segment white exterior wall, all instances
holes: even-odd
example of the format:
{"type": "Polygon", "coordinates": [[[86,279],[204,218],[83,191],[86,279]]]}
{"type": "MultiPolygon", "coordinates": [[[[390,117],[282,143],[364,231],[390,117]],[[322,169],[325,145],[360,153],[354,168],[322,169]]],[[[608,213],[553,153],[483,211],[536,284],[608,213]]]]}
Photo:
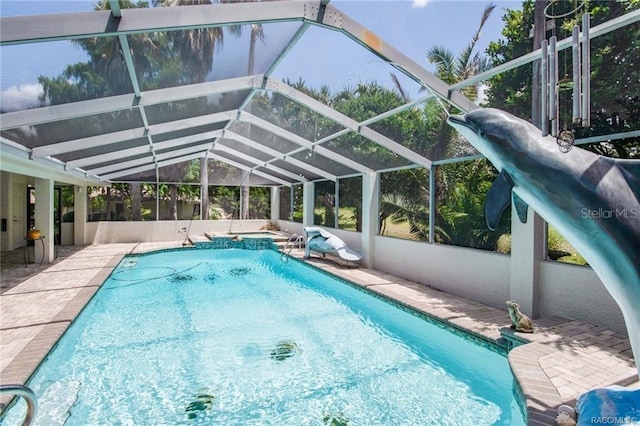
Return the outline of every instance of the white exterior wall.
{"type": "Polygon", "coordinates": [[[124,222],[88,222],[85,229],[89,243],[100,244],[110,243],[175,241],[186,239],[188,229],[190,236],[204,236],[205,232],[214,233],[223,233],[232,232],[255,231],[266,225],[268,221],[264,220],[238,220],[192,221],[190,226],[190,220],[170,221],[124,222]]]}
{"type": "Polygon", "coordinates": [[[506,309],[505,301],[509,299],[510,289],[510,256],[490,252],[440,244],[432,244],[379,236],[375,238],[374,260],[375,268],[410,280],[425,284],[438,289],[492,306],[506,309]]]}
{"type": "Polygon", "coordinates": [[[627,334],[622,314],[619,307],[593,270],[587,267],[547,261],[540,263],[540,315],[544,317],[557,316],[584,321],[595,324],[600,325],[622,334],[627,334]]]}

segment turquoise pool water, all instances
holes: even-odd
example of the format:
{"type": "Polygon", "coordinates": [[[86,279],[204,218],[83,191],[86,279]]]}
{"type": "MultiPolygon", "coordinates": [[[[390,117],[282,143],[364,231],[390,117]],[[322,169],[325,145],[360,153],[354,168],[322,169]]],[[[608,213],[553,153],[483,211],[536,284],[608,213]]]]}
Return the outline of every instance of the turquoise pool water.
{"type": "MultiPolygon", "coordinates": [[[[245,249],[171,251],[124,259],[45,360],[28,384],[38,395],[40,405],[37,425],[157,425],[202,424],[239,425],[524,425],[523,419],[512,392],[513,380],[506,358],[297,261],[282,262],[278,251],[245,249]]],[[[9,413],[5,424],[19,424],[23,407],[17,404],[9,413]]]]}

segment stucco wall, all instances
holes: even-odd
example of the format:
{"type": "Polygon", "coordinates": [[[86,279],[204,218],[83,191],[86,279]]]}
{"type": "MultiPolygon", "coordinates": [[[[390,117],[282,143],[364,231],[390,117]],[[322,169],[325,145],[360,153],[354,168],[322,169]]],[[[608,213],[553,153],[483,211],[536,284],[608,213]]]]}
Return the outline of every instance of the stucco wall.
{"type": "Polygon", "coordinates": [[[186,238],[188,230],[189,236],[204,236],[205,232],[225,233],[231,230],[232,232],[255,231],[266,225],[267,220],[236,220],[232,222],[228,220],[204,221],[185,221],[160,221],[138,222],[89,222],[86,229],[88,242],[97,244],[148,241],[152,242],[181,240],[186,238]]]}
{"type": "Polygon", "coordinates": [[[553,262],[541,262],[540,267],[540,316],[561,316],[567,318],[580,320],[600,325],[620,333],[626,334],[626,329],[620,309],[601,281],[591,268],[553,262]]]}
{"type": "Polygon", "coordinates": [[[510,260],[509,256],[489,252],[439,244],[432,244],[378,236],[374,242],[374,262],[376,269],[428,285],[441,290],[490,305],[502,308],[509,297],[510,285],[510,260]]]}

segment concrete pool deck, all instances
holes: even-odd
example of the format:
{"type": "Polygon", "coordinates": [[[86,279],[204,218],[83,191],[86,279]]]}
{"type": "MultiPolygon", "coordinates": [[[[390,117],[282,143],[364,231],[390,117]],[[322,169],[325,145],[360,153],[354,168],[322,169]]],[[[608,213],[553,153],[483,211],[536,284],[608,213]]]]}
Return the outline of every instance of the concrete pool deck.
{"type": "MultiPolygon", "coordinates": [[[[306,261],[315,266],[398,302],[489,342],[495,342],[502,338],[501,331],[527,343],[512,349],[509,354],[509,362],[526,400],[529,425],[554,425],[558,406],[563,403],[573,405],[578,395],[593,388],[615,385],[638,387],[638,378],[628,338],[592,324],[560,318],[545,318],[534,320],[536,329],[534,334],[513,333],[508,327],[510,323],[506,310],[488,306],[375,270],[361,267],[349,268],[334,258],[313,257],[306,261]]],[[[70,324],[95,293],[124,255],[183,246],[181,241],[162,243],[137,243],[96,245],[63,249],[54,263],[42,266],[30,264],[25,268],[23,251],[3,253],[0,302],[0,383],[5,384],[24,384],[70,324]]],[[[304,250],[293,249],[290,255],[302,259],[304,250]]],[[[11,396],[3,395],[0,404],[9,403],[11,396]]]]}

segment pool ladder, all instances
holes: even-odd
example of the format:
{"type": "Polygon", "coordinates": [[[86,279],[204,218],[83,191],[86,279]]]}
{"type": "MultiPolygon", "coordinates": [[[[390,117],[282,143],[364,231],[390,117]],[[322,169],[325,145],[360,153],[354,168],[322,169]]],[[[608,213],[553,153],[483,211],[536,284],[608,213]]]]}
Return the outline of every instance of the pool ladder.
{"type": "Polygon", "coordinates": [[[294,233],[290,236],[283,249],[283,252],[281,256],[281,260],[287,261],[288,257],[295,246],[297,245],[298,249],[302,249],[305,244],[305,240],[304,236],[300,235],[294,233]]]}
{"type": "Polygon", "coordinates": [[[5,394],[13,395],[21,397],[25,399],[27,405],[27,409],[25,418],[21,426],[28,426],[32,423],[35,418],[38,406],[37,402],[37,398],[35,394],[29,387],[17,384],[11,384],[9,385],[0,385],[0,395],[5,394]]]}

